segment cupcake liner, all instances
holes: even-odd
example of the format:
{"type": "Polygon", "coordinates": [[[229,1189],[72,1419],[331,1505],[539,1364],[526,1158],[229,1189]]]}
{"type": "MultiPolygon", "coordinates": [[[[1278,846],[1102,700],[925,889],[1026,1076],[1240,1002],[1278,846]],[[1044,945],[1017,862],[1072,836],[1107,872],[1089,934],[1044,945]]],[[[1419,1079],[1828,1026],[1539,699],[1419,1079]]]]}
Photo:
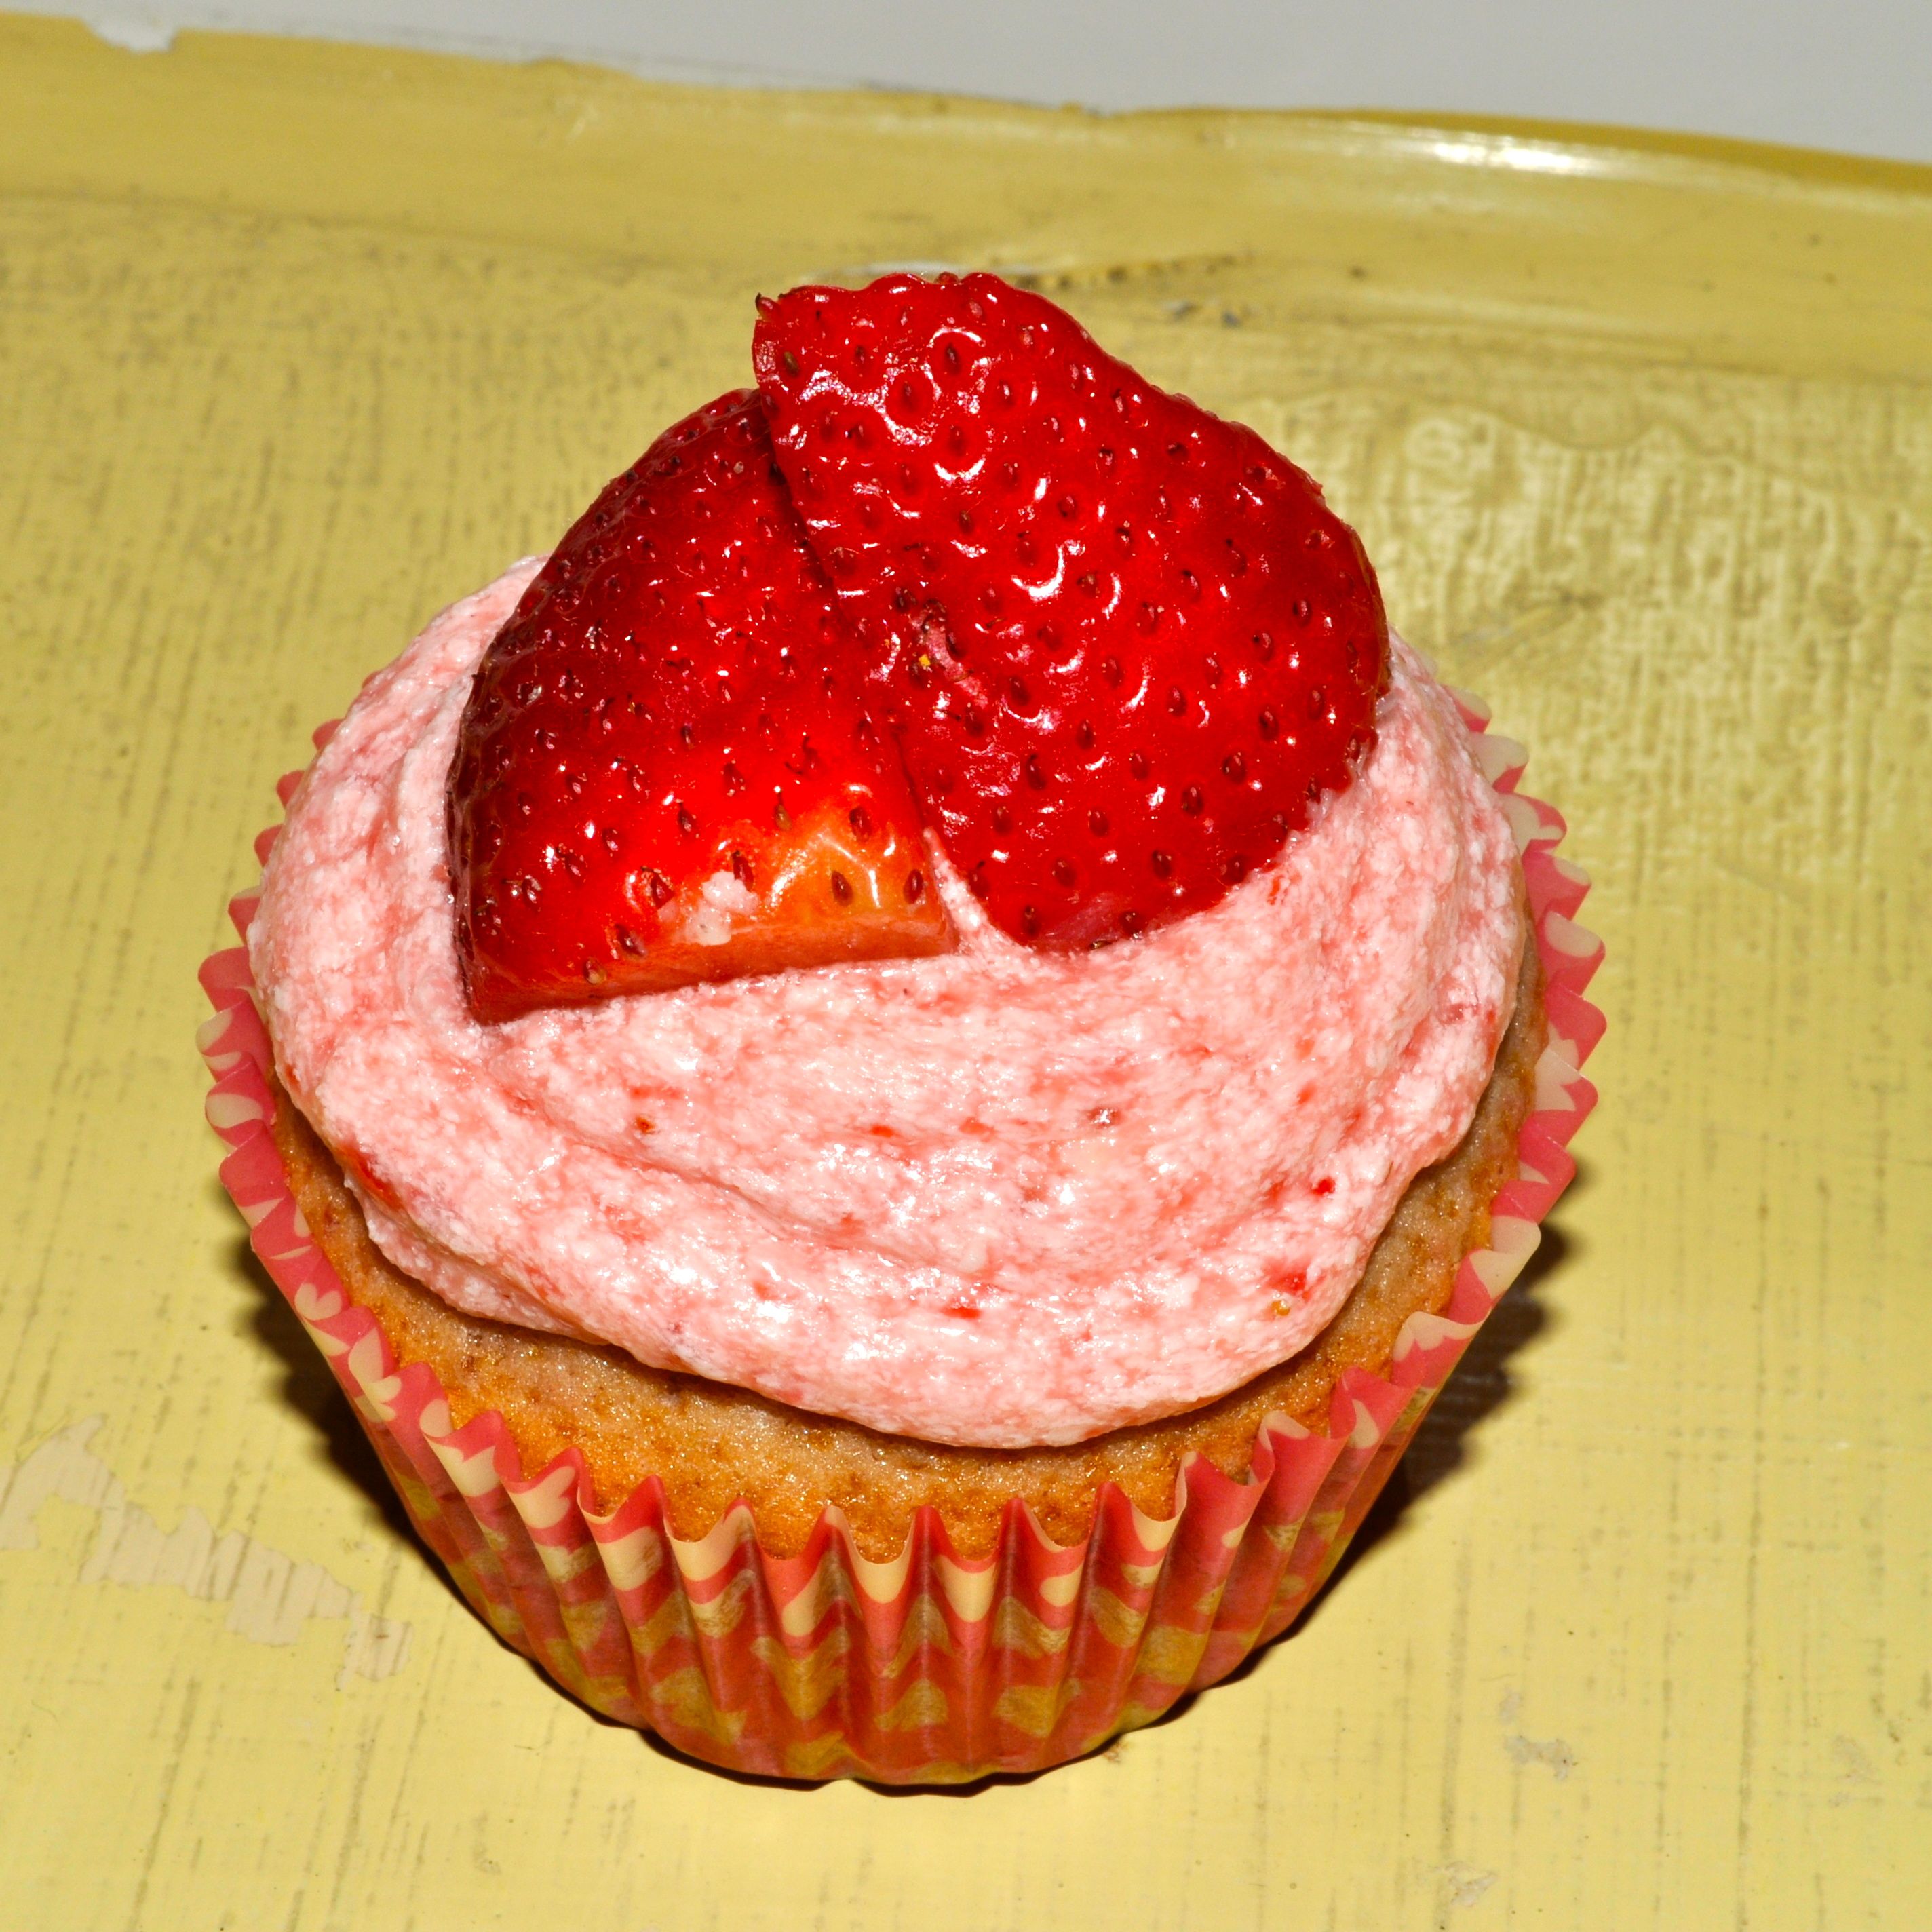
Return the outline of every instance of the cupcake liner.
{"type": "MultiPolygon", "coordinates": [[[[1445,1308],[1408,1319],[1384,1375],[1349,1370],[1333,1392],[1326,1435],[1277,1414],[1262,1425],[1246,1480],[1232,1479],[1198,1456],[1183,1466],[1172,1516],[1150,1517],[1109,1484],[1084,1541],[1056,1544],[1016,1496],[990,1558],[960,1556],[934,1508],[921,1510],[898,1557],[874,1562],[859,1553],[838,1509],[827,1508],[797,1556],[767,1553],[742,1502],[694,1541],[673,1535],[657,1478],[602,1512],[574,1449],[527,1478],[501,1415],[489,1412],[454,1428],[445,1390],[427,1365],[400,1367],[372,1315],[353,1304],[304,1222],[272,1138],[272,1058],[244,948],[211,956],[200,976],[215,1011],[198,1036],[214,1079],[206,1114],[231,1150],[220,1171],[261,1259],[334,1372],[420,1533],[482,1618],[574,1695],[610,1719],[656,1732],[682,1752],[732,1771],[809,1780],[849,1775],[888,1784],[944,1784],[1040,1769],[1086,1754],[1222,1677],[1294,1622],[1328,1576],[1469,1340],[1538,1245],[1539,1226],[1575,1172],[1565,1148],[1596,1099],[1580,1071],[1604,1026],[1584,994],[1603,948],[1574,919],[1589,882],[1555,850],[1565,828],[1557,812],[1519,790],[1523,748],[1487,730],[1485,707],[1456,693],[1476,752],[1515,830],[1544,975],[1550,1036],[1519,1144],[1518,1173],[1495,1196],[1489,1246],[1466,1257],[1445,1308]]],[[[257,896],[243,894],[230,910],[244,935],[257,896]]],[[[285,806],[300,777],[278,787],[285,806]]]]}

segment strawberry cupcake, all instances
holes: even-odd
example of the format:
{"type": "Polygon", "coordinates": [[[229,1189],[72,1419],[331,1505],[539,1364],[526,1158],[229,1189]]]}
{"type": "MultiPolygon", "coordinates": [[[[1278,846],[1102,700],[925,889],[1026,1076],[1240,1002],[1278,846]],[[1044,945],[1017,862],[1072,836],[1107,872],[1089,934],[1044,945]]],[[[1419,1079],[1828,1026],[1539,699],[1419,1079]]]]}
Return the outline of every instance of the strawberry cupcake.
{"type": "Polygon", "coordinates": [[[342,1379],[422,1534],[494,1628],[595,1708],[719,1765],[789,1777],[950,1782],[1073,1757],[1223,1675],[1306,1605],[1571,1171],[1562,1147],[1592,1098],[1576,1069],[1600,1025],[1580,995],[1595,960],[1555,815],[1515,790],[1522,758],[1389,633],[1370,565],[1312,482],[1251,433],[1152,387],[1042,298],[976,275],[796,290],[758,305],[752,388],[698,410],[609,485],[556,547],[441,615],[326,733],[238,918],[246,948],[210,962],[212,1115],[234,1148],[224,1172],[262,1255],[342,1379]]]}

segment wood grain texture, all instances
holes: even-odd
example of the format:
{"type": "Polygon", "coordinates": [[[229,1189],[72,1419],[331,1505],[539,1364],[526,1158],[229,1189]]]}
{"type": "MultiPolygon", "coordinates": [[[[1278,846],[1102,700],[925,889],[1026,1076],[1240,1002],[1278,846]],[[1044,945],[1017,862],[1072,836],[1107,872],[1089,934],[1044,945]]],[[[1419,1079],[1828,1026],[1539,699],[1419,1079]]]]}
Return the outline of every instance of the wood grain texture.
{"type": "Polygon", "coordinates": [[[0,716],[0,974],[8,995],[0,1153],[0,1864],[18,1922],[88,1931],[572,1924],[591,1932],[824,1928],[1253,1927],[1888,1928],[1916,1922],[1932,1882],[1932,1005],[1924,966],[1932,934],[1932,174],[1724,150],[1278,116],[1095,118],[901,98],[703,94],[592,74],[199,37],[135,59],[63,26],[0,18],[0,548],[8,622],[0,716]],[[436,607],[543,543],[675,412],[745,378],[752,292],[802,278],[935,260],[1030,272],[1154,378],[1250,421],[1323,478],[1377,557],[1396,621],[1532,747],[1530,784],[1565,811],[1610,949],[1599,1109],[1542,1264],[1504,1306],[1429,1426],[1368,1546],[1301,1630],[1235,1682],[1096,1762],[963,1798],[760,1787],[697,1771],[586,1716],[488,1637],[403,1534],[326,1374],[245,1256],[200,1122],[194,970],[305,735],[436,607]]]}

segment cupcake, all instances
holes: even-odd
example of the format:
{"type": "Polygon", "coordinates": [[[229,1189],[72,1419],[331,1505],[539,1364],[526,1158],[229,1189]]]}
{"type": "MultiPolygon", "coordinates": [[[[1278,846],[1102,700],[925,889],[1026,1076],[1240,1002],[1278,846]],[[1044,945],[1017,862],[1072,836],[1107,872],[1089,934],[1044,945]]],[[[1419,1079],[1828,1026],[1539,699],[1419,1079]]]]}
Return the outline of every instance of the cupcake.
{"type": "Polygon", "coordinates": [[[718,1765],[783,1776],[938,1783],[1040,1768],[1089,1750],[1226,1673],[1306,1606],[1571,1171],[1562,1147],[1592,1098],[1576,1070],[1600,1024],[1580,996],[1595,960],[1555,815],[1514,790],[1522,758],[1389,632],[1370,563],[1312,482],[1249,431],[1151,387],[1044,299],[982,275],[795,291],[759,306],[752,388],[697,411],[608,488],[557,546],[442,614],[327,732],[238,918],[247,946],[209,962],[212,1110],[256,1246],[337,1371],[423,1535],[494,1629],[595,1708],[718,1765]]]}

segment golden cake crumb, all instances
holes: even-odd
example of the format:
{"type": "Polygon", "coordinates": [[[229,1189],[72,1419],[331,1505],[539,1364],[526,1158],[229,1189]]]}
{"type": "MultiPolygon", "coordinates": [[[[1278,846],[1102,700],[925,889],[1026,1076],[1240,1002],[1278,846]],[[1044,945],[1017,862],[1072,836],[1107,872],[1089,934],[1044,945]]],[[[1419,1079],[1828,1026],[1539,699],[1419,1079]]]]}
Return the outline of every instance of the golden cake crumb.
{"type": "Polygon", "coordinates": [[[802,1412],[748,1391],[643,1366],[622,1351],[502,1324],[460,1312],[392,1266],[376,1247],[334,1158],[278,1087],[274,1136],[303,1216],[352,1298],[375,1315],[400,1363],[425,1362],[443,1384],[458,1426],[491,1408],[501,1413],[530,1474],[573,1444],[580,1450],[601,1509],[610,1509],[652,1474],[662,1478],[672,1532],[696,1538],[740,1498],[753,1509],[762,1544],[773,1555],[796,1554],[828,1504],[843,1510],[860,1553],[874,1561],[897,1555],[918,1507],[934,1504],[960,1554],[979,1557],[994,1549],[1010,1499],[1022,1497],[1047,1534],[1064,1544],[1088,1534],[1100,1489],[1111,1480],[1146,1514],[1168,1516],[1183,1460],[1198,1452],[1231,1476],[1245,1476],[1260,1424],[1275,1413],[1325,1433],[1330,1395],[1346,1369],[1384,1370],[1407,1317],[1446,1305],[1462,1256],[1487,1240],[1489,1202],[1515,1171],[1517,1132],[1529,1109],[1546,1029],[1534,940],[1526,943],[1515,1010],[1474,1120],[1456,1150],[1413,1180],[1373,1248],[1362,1278],[1328,1327],[1292,1358],[1207,1406],[1070,1444],[1014,1450],[957,1447],[886,1436],[849,1421],[802,1412]]]}

